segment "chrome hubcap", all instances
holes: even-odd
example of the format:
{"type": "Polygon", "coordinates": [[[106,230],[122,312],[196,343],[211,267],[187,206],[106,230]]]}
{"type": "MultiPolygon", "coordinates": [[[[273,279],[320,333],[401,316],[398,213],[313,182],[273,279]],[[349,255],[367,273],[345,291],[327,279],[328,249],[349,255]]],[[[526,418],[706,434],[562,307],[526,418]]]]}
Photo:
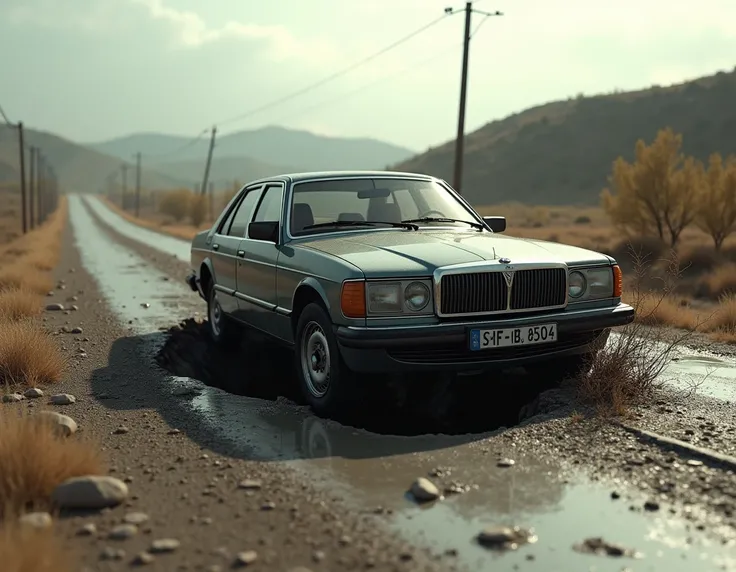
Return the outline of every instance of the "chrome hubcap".
{"type": "Polygon", "coordinates": [[[305,329],[300,350],[300,358],[304,380],[310,393],[316,397],[321,398],[326,394],[329,388],[331,366],[328,342],[320,325],[315,322],[309,322],[305,329]]]}

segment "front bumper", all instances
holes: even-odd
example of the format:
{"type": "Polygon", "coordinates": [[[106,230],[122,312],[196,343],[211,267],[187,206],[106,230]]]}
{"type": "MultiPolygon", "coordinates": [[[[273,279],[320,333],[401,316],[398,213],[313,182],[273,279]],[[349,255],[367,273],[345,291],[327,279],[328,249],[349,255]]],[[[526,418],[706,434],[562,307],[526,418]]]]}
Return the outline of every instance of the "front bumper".
{"type": "Polygon", "coordinates": [[[470,371],[507,368],[556,358],[585,353],[601,347],[607,339],[610,328],[627,324],[634,320],[635,312],[631,306],[622,303],[613,307],[561,312],[500,320],[443,323],[424,326],[370,327],[336,326],[335,332],[343,359],[351,370],[361,373],[444,371],[470,371]],[[472,351],[469,347],[469,334],[472,329],[514,328],[552,322],[557,324],[558,340],[552,343],[472,351]]]}

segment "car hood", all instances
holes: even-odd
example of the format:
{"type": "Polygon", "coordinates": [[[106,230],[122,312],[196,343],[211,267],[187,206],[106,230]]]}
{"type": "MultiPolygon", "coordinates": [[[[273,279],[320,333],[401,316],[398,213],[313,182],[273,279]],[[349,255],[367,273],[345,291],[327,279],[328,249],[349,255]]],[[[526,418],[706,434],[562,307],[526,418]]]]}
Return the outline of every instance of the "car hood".
{"type": "Polygon", "coordinates": [[[467,231],[436,231],[424,229],[419,231],[387,230],[352,233],[332,238],[316,238],[301,244],[306,247],[339,257],[360,268],[368,276],[411,276],[431,274],[436,268],[455,264],[497,260],[501,258],[508,258],[513,263],[529,262],[548,263],[562,262],[570,264],[604,262],[610,260],[606,255],[577,247],[544,241],[520,238],[487,232],[467,231]]]}

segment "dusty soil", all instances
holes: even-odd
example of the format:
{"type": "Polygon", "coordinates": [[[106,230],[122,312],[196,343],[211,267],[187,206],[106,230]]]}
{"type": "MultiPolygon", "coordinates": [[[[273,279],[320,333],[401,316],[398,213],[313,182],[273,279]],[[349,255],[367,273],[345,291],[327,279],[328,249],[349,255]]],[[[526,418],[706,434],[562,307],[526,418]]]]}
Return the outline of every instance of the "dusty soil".
{"type": "Polygon", "coordinates": [[[161,371],[146,356],[145,340],[129,336],[103,302],[94,280],[84,271],[68,228],[56,276],[61,283],[47,301],[78,306],[77,311],[47,312],[44,318],[49,331],[57,333],[71,364],[64,379],[53,391],[75,394],[78,402],[64,406],[47,406],[30,401],[21,407],[50,407],[73,417],[80,424],[80,431],[97,437],[110,459],[110,473],[128,482],[132,492],[127,504],[98,514],[63,516],[58,525],[70,544],[80,549],[86,570],[117,570],[127,568],[154,539],[175,538],[182,544],[174,553],[157,556],[148,568],[162,570],[217,570],[231,567],[238,552],[256,550],[258,570],[286,570],[300,565],[316,570],[373,568],[379,570],[427,570],[452,567],[452,558],[439,556],[439,563],[426,553],[404,545],[380,531],[373,521],[382,515],[361,516],[351,513],[328,495],[314,491],[295,473],[272,463],[263,463],[235,458],[197,427],[187,425],[177,412],[175,398],[166,392],[161,371]],[[144,512],[150,519],[135,536],[125,540],[109,540],[108,533],[130,512],[144,512]],[[243,479],[258,480],[261,486],[252,490],[237,487],[243,479]],[[78,536],[82,526],[95,523],[97,532],[90,536],[78,536]],[[77,326],[83,331],[79,334],[64,333],[77,326]]]}

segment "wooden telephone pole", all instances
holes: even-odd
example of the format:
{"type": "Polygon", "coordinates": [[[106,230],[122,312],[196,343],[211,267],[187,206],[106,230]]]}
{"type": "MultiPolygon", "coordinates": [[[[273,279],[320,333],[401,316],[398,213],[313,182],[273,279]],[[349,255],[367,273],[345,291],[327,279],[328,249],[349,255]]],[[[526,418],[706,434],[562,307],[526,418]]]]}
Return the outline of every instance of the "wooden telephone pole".
{"type": "Polygon", "coordinates": [[[25,151],[24,136],[23,123],[19,122],[17,125],[18,130],[19,148],[20,185],[22,206],[22,230],[23,234],[26,234],[28,230],[28,206],[25,167],[25,151]]]}
{"type": "Polygon", "coordinates": [[[200,190],[201,195],[205,195],[207,191],[212,158],[214,149],[217,129],[214,125],[211,132],[211,136],[208,153],[206,162],[204,175],[200,190]]]}
{"type": "Polygon", "coordinates": [[[36,181],[35,183],[36,175],[36,162],[37,148],[34,146],[30,146],[30,164],[29,187],[29,226],[32,231],[35,227],[35,207],[36,181]]]}
{"type": "Polygon", "coordinates": [[[135,200],[135,216],[139,218],[140,212],[140,204],[141,182],[141,154],[139,151],[136,155],[136,177],[135,200]]]}
{"type": "Polygon", "coordinates": [[[127,172],[129,167],[125,162],[121,166],[121,176],[122,180],[121,197],[121,205],[123,210],[127,210],[127,172]]]}

